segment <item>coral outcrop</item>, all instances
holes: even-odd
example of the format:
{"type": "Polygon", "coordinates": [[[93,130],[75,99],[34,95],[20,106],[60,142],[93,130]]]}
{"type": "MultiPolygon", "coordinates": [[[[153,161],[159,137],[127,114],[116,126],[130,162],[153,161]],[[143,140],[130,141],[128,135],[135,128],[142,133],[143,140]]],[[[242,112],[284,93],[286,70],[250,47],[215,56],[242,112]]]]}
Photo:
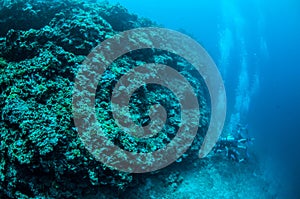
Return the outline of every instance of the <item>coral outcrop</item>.
{"type": "MultiPolygon", "coordinates": [[[[79,198],[83,196],[103,193],[107,190],[125,190],[130,184],[135,175],[112,170],[96,160],[85,148],[76,132],[72,116],[72,94],[75,76],[82,62],[92,49],[106,39],[121,31],[138,27],[157,26],[152,22],[129,13],[123,6],[104,3],[89,3],[89,1],[57,0],[51,1],[25,0],[3,2],[0,12],[0,137],[0,198],[25,198],[36,197],[59,198],[79,198]]],[[[172,139],[178,127],[179,107],[174,95],[169,90],[152,85],[138,90],[132,98],[133,113],[140,115],[136,121],[141,123],[146,113],[146,108],[152,100],[163,104],[167,109],[170,116],[166,125],[166,131],[161,133],[154,141],[137,142],[124,133],[118,133],[118,129],[109,110],[109,97],[113,84],[129,69],[142,63],[159,63],[169,65],[181,71],[194,87],[199,98],[202,118],[199,124],[200,132],[195,144],[187,154],[197,150],[207,124],[208,112],[205,98],[205,88],[199,78],[193,74],[185,72],[188,65],[184,59],[167,52],[148,50],[142,53],[133,52],[118,59],[104,76],[105,79],[97,91],[96,106],[98,117],[111,140],[121,147],[129,151],[149,152],[162,147],[172,139]],[[147,92],[148,99],[143,98],[147,92]]]]}

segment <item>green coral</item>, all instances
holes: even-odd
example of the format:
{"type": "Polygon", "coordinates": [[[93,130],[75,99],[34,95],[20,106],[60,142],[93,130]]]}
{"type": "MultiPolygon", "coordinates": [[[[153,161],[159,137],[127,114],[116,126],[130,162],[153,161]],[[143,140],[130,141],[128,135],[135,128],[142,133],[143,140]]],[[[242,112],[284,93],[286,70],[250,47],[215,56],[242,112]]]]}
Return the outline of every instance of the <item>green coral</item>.
{"type": "Polygon", "coordinates": [[[4,58],[2,57],[0,57],[0,68],[6,67],[8,64],[4,58]]]}

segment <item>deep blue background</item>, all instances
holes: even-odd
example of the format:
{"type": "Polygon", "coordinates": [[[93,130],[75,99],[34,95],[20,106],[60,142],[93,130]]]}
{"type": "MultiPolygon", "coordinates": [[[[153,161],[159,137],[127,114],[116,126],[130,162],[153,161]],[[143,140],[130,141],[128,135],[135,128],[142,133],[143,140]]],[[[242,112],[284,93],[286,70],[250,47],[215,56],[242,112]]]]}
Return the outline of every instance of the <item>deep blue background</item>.
{"type": "Polygon", "coordinates": [[[141,0],[137,1],[127,0],[113,0],[110,2],[119,2],[131,12],[147,17],[171,29],[184,29],[201,43],[213,58],[221,71],[226,86],[228,101],[228,111],[227,126],[234,122],[234,118],[238,118],[243,123],[249,125],[250,133],[257,138],[256,144],[257,150],[261,157],[266,159],[270,158],[279,175],[285,175],[286,179],[292,183],[286,186],[291,186],[300,179],[299,169],[300,165],[300,116],[300,49],[300,0],[268,0],[264,1],[254,0],[213,0],[209,1],[193,0],[141,0]],[[221,37],[226,29],[230,32],[231,37],[221,37]],[[222,38],[226,40],[221,49],[220,45],[222,38]],[[229,55],[222,59],[227,48],[229,55]],[[240,96],[243,102],[237,102],[240,96]],[[284,170],[289,171],[284,174],[284,170]],[[245,62],[243,67],[243,58],[245,62]]]}

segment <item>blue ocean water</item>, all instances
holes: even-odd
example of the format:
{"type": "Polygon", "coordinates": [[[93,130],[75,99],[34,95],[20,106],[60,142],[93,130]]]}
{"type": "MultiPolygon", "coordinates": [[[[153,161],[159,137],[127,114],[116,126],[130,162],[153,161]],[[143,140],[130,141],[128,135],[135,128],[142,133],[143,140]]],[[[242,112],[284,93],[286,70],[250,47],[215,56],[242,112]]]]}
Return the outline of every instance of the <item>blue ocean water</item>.
{"type": "Polygon", "coordinates": [[[296,0],[282,1],[284,0],[266,1],[256,0],[252,1],[222,0],[205,1],[187,0],[183,1],[175,0],[147,0],[139,1],[115,0],[126,7],[129,11],[151,19],[167,28],[178,30],[184,30],[202,44],[212,57],[218,66],[224,80],[228,98],[227,128],[231,128],[238,123],[248,126],[250,134],[256,138],[254,146],[261,159],[265,159],[267,165],[266,169],[275,168],[273,173],[283,176],[282,181],[286,181],[286,186],[292,186],[296,188],[300,177],[300,149],[299,144],[300,138],[299,134],[300,110],[300,52],[299,48],[300,44],[300,3],[296,0]]]}
{"type": "MultiPolygon", "coordinates": [[[[111,188],[104,189],[100,186],[91,195],[99,194],[110,198],[174,198],[300,198],[300,172],[299,137],[300,85],[299,81],[300,73],[299,62],[300,52],[297,48],[300,44],[300,3],[295,0],[284,1],[256,0],[251,1],[225,0],[200,1],[192,0],[181,1],[177,0],[143,0],[139,1],[119,0],[108,0],[112,3],[120,3],[132,13],[148,18],[167,28],[181,31],[195,39],[203,46],[215,61],[224,81],[227,95],[227,117],[222,137],[208,158],[200,159],[184,155],[177,159],[175,164],[156,172],[139,175],[122,175],[118,172],[101,172],[94,162],[88,162],[83,153],[78,150],[72,140],[69,145],[53,136],[60,133],[76,133],[76,127],[69,125],[67,131],[61,123],[71,118],[62,104],[60,112],[56,111],[54,115],[67,115],[57,126],[63,128],[56,133],[46,118],[53,120],[52,114],[43,114],[41,120],[28,114],[18,120],[19,115],[27,109],[28,98],[25,94],[37,91],[30,99],[36,100],[41,107],[58,106],[60,102],[52,104],[45,101],[50,96],[44,95],[42,83],[30,84],[38,80],[37,75],[44,72],[27,70],[29,75],[22,75],[11,85],[7,85],[11,78],[2,78],[1,91],[7,86],[9,92],[2,95],[1,112],[1,148],[0,189],[0,198],[25,198],[25,195],[41,197],[43,193],[72,198],[78,195],[84,195],[99,185],[115,185],[122,191],[111,188]],[[239,125],[249,131],[249,138],[256,138],[253,142],[242,136],[236,139],[227,135],[237,133],[239,125]],[[18,80],[31,82],[21,95],[24,101],[18,95],[18,80]],[[114,175],[121,176],[124,181],[132,183],[125,190],[125,184],[115,180],[114,175]],[[82,183],[75,186],[76,182],[68,172],[62,172],[63,168],[71,173],[80,181],[83,175],[82,183]],[[17,134],[15,129],[18,124],[25,134],[17,134]],[[58,173],[52,179],[51,169],[58,173]],[[31,156],[35,150],[41,155],[31,156]],[[51,156],[51,152],[58,152],[58,156],[51,156]],[[223,154],[216,154],[221,147],[223,154]],[[39,179],[41,173],[47,177],[39,179]],[[33,119],[32,125],[25,125],[33,119]],[[46,153],[50,155],[43,159],[46,153]],[[43,172],[37,172],[41,167],[43,172]]],[[[19,11],[9,13],[13,16],[9,17],[2,13],[1,24],[7,24],[3,29],[23,28],[27,31],[12,30],[8,33],[2,30],[4,37],[0,39],[2,53],[0,59],[1,77],[18,75],[23,66],[41,64],[40,69],[65,65],[54,61],[51,65],[40,60],[56,57],[50,53],[48,43],[37,48],[42,51],[34,51],[33,47],[25,50],[10,47],[20,43],[16,35],[21,34],[20,38],[33,38],[40,39],[40,34],[58,30],[62,31],[54,37],[48,36],[51,45],[58,46],[53,52],[65,50],[61,47],[69,47],[70,52],[79,46],[73,42],[78,38],[89,41],[96,40],[80,28],[90,25],[87,30],[93,30],[99,26],[90,22],[98,19],[98,12],[93,12],[93,4],[98,0],[88,0],[85,8],[82,2],[75,0],[79,5],[79,12],[75,8],[70,8],[72,15],[64,14],[65,8],[50,23],[51,27],[45,26],[40,31],[29,25],[22,27],[25,23],[17,12],[23,13],[34,22],[33,14],[41,12],[40,16],[48,14],[31,5],[34,1],[25,2],[23,8],[18,6],[13,8],[19,11]],[[71,29],[74,34],[83,33],[69,40],[65,40],[71,29]],[[19,57],[26,59],[21,62],[12,63],[19,57]],[[46,52],[35,55],[25,52],[46,52]],[[15,25],[12,20],[19,21],[15,25]]],[[[118,18],[119,8],[109,6],[104,9],[114,8],[108,12],[109,18],[103,13],[113,26],[121,29],[129,21],[129,27],[135,27],[131,17],[123,21],[118,18]]],[[[69,96],[70,87],[63,87],[61,96],[69,96]]],[[[116,126],[108,125],[109,133],[113,134],[116,126]]],[[[8,5],[16,0],[5,0],[3,5],[8,5]]],[[[145,124],[151,120],[147,117],[139,122],[145,124]]],[[[90,52],[84,46],[80,55],[90,52]]],[[[58,78],[67,76],[65,68],[58,78]]],[[[127,146],[129,140],[121,138],[123,144],[127,146]]],[[[57,77],[57,82],[48,88],[54,87],[60,82],[57,77]]],[[[75,63],[83,61],[81,56],[75,63]]],[[[100,121],[106,121],[107,117],[102,117],[100,121]]],[[[47,93],[52,94],[53,90],[49,89],[47,93]]],[[[36,105],[31,105],[33,110],[36,105]]]]}

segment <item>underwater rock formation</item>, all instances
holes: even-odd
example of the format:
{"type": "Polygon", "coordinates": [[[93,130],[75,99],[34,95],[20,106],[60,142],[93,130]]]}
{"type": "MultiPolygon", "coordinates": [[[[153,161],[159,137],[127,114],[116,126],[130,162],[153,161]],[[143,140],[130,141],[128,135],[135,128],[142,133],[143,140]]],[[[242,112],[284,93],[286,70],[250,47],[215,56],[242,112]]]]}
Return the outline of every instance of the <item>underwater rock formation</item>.
{"type": "MultiPolygon", "coordinates": [[[[158,26],[150,21],[129,13],[124,7],[102,3],[95,4],[84,1],[67,0],[63,1],[16,0],[3,3],[0,12],[0,127],[0,198],[25,198],[29,197],[74,198],[97,193],[104,187],[114,190],[125,190],[130,184],[134,175],[113,170],[98,162],[85,148],[76,132],[72,116],[72,94],[75,76],[80,65],[91,50],[104,40],[111,37],[120,31],[128,30],[137,27],[158,26]]],[[[104,80],[97,91],[96,106],[99,119],[103,128],[107,131],[108,137],[121,147],[129,151],[149,152],[163,146],[170,141],[176,132],[180,113],[177,101],[169,90],[152,85],[139,89],[132,98],[133,113],[140,114],[139,118],[143,118],[147,111],[145,107],[152,103],[150,99],[144,99],[145,93],[153,100],[162,103],[166,108],[170,116],[167,122],[165,130],[153,141],[137,142],[124,133],[119,132],[109,109],[109,96],[116,81],[129,69],[142,63],[159,63],[168,65],[182,72],[195,88],[200,102],[202,119],[199,123],[199,134],[192,148],[187,154],[197,150],[201,142],[203,133],[207,127],[209,113],[205,99],[205,87],[198,77],[190,73],[186,73],[185,69],[188,65],[185,60],[170,53],[156,50],[146,50],[142,53],[133,52],[118,59],[104,75],[104,80]]]]}

